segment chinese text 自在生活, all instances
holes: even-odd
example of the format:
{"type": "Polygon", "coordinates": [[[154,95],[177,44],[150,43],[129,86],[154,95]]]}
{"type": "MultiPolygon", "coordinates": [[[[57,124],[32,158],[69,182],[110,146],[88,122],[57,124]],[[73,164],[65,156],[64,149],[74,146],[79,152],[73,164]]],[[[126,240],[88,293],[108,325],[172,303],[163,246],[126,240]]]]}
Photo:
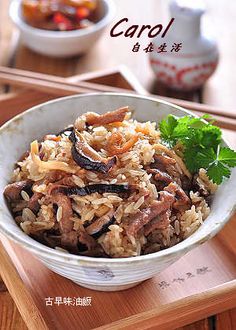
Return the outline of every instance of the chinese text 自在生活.
{"type": "Polygon", "coordinates": [[[170,45],[167,45],[165,42],[156,47],[154,46],[153,42],[151,42],[143,48],[139,42],[138,42],[134,44],[132,48],[132,52],[136,53],[140,51],[140,50],[145,52],[146,53],[156,52],[157,53],[168,53],[166,52],[174,53],[178,53],[182,48],[182,43],[174,43],[170,45]]]}

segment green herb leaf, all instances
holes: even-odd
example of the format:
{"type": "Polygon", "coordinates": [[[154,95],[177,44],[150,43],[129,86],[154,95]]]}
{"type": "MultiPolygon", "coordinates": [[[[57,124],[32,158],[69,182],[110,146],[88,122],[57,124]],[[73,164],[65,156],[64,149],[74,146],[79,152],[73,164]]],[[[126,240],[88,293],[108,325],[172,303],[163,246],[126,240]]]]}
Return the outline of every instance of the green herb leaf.
{"type": "Polygon", "coordinates": [[[216,150],[218,145],[221,143],[222,135],[220,128],[215,126],[211,124],[208,124],[203,127],[201,131],[202,132],[202,136],[201,143],[204,147],[211,147],[215,149],[213,150],[216,150]]]}
{"type": "Polygon", "coordinates": [[[173,139],[173,133],[175,128],[178,124],[178,122],[176,118],[172,115],[168,115],[165,119],[160,122],[159,127],[162,137],[163,140],[171,144],[171,143],[175,142],[175,139],[173,139]]]}
{"type": "Polygon", "coordinates": [[[184,160],[187,167],[191,173],[193,173],[197,172],[200,168],[201,166],[198,160],[197,154],[201,151],[201,147],[190,147],[192,146],[185,148],[184,153],[184,160]]]}
{"type": "Polygon", "coordinates": [[[224,178],[228,178],[230,175],[230,168],[235,167],[236,165],[236,152],[228,148],[220,146],[222,141],[221,129],[204,120],[212,118],[208,115],[204,115],[200,118],[196,118],[191,116],[185,116],[180,118],[170,115],[168,115],[166,119],[162,120],[159,125],[162,141],[172,147],[173,147],[178,143],[182,143],[184,150],[184,160],[187,167],[191,173],[197,173],[200,168],[206,168],[209,178],[213,180],[214,183],[220,184],[224,178]]]}
{"type": "Polygon", "coordinates": [[[221,184],[224,178],[229,178],[231,173],[230,169],[223,164],[219,162],[220,163],[216,163],[216,162],[209,166],[209,167],[207,170],[208,177],[215,183],[218,185],[221,184]]]}
{"type": "Polygon", "coordinates": [[[216,160],[216,154],[212,148],[208,148],[210,149],[204,149],[198,152],[195,157],[196,157],[199,164],[199,168],[208,168],[208,166],[216,160]]]}
{"type": "Polygon", "coordinates": [[[229,148],[223,147],[222,149],[221,147],[218,157],[218,161],[219,161],[224,164],[228,165],[230,167],[235,167],[236,165],[236,152],[229,148]]]}

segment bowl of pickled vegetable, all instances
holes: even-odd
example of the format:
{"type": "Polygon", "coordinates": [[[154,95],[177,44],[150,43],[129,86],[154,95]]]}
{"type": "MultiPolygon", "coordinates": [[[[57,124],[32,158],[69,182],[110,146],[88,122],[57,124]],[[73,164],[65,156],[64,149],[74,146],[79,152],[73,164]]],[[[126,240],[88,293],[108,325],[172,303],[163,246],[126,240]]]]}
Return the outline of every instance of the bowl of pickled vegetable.
{"type": "Polygon", "coordinates": [[[10,6],[9,14],[14,23],[19,29],[21,33],[21,38],[23,42],[27,47],[36,52],[44,55],[56,57],[69,57],[85,53],[94,45],[102,34],[104,30],[111,21],[114,15],[114,6],[112,0],[20,0],[13,0],[10,6]]]}

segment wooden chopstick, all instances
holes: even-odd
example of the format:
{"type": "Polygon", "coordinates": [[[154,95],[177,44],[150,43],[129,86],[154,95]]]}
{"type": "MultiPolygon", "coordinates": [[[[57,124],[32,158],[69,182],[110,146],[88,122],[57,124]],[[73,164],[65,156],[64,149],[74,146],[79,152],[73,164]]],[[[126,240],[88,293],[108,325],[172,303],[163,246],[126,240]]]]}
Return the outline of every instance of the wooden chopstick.
{"type": "Polygon", "coordinates": [[[127,89],[118,88],[110,86],[88,82],[81,81],[77,83],[78,82],[71,82],[65,78],[51,75],[44,74],[12,68],[4,67],[0,66],[0,81],[16,86],[23,87],[31,88],[40,90],[46,93],[58,94],[71,95],[78,93],[104,92],[127,92],[127,89]]]}
{"type": "Polygon", "coordinates": [[[163,96],[158,96],[156,95],[154,96],[162,99],[175,104],[179,106],[195,112],[200,112],[204,114],[209,114],[213,116],[221,116],[227,118],[235,119],[236,121],[236,114],[229,112],[219,108],[214,107],[210,105],[197,103],[198,102],[187,101],[185,100],[172,98],[163,96]]]}
{"type": "MultiPolygon", "coordinates": [[[[48,94],[61,95],[68,95],[96,92],[117,92],[134,93],[134,91],[94,83],[81,81],[77,82],[71,82],[65,78],[44,74],[22,70],[5,67],[0,67],[0,81],[16,86],[39,90],[48,94]]],[[[236,115],[224,111],[220,109],[216,109],[210,106],[182,100],[155,95],[149,95],[155,98],[160,98],[167,101],[188,109],[200,115],[206,113],[213,115],[216,120],[216,124],[223,128],[232,130],[236,130],[236,115]]]]}

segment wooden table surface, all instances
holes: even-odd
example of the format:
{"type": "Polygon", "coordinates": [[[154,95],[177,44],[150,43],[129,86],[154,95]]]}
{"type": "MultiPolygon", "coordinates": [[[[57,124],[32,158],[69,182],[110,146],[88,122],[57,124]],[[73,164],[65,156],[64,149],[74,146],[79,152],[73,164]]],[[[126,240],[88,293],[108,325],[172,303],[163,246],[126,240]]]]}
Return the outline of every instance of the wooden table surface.
{"type": "MultiPolygon", "coordinates": [[[[63,76],[69,76],[95,70],[111,68],[121,64],[127,65],[147,90],[162,92],[169,96],[191,99],[191,94],[180,95],[168,90],[158,88],[149,64],[147,54],[143,52],[133,54],[131,50],[135,40],[128,38],[109,38],[109,29],[91,51],[86,55],[68,60],[60,60],[48,58],[35,54],[21,45],[15,51],[14,43],[17,39],[17,34],[7,15],[9,0],[0,0],[0,65],[10,65],[18,68],[63,76]]],[[[236,12],[236,0],[227,0],[227,9],[225,0],[206,0],[208,11],[204,19],[203,26],[213,33],[217,39],[221,55],[219,65],[214,75],[201,90],[202,102],[226,109],[233,112],[235,107],[236,95],[235,91],[236,83],[236,68],[235,64],[236,52],[235,42],[236,32],[235,16],[236,12]]],[[[127,16],[132,24],[152,24],[167,20],[167,0],[120,0],[116,1],[117,9],[116,21],[127,16]]],[[[20,330],[27,329],[19,313],[4,284],[0,278],[0,329],[6,330],[15,329],[20,330]]],[[[197,329],[201,330],[205,329],[230,330],[236,329],[236,310],[231,310],[210,318],[185,327],[183,329],[197,329]]],[[[142,43],[149,41],[144,39],[142,43]]]]}

